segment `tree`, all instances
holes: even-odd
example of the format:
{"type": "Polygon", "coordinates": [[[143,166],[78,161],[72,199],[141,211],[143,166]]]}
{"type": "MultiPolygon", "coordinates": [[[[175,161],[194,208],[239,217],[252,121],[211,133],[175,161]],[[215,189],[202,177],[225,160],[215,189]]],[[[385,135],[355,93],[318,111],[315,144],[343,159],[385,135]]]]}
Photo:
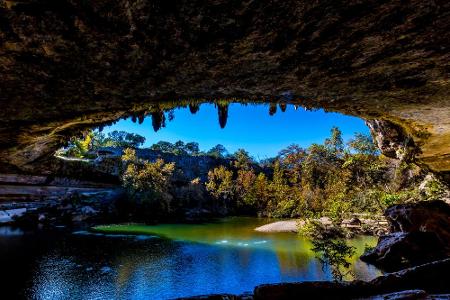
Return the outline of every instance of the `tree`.
{"type": "Polygon", "coordinates": [[[257,177],[252,169],[241,169],[237,171],[237,176],[235,184],[236,186],[236,190],[239,199],[238,206],[245,207],[256,207],[258,199],[256,193],[256,188],[255,184],[257,177]]]}
{"type": "Polygon", "coordinates": [[[165,163],[162,159],[158,159],[154,162],[138,159],[134,149],[127,148],[124,152],[122,159],[126,166],[122,176],[122,183],[126,190],[129,198],[136,206],[136,213],[147,218],[153,218],[159,213],[166,213],[170,212],[170,201],[172,197],[169,192],[171,179],[175,168],[175,163],[165,163]]]}
{"type": "Polygon", "coordinates": [[[338,156],[342,154],[344,149],[344,145],[342,135],[342,133],[338,127],[334,126],[331,130],[331,136],[325,140],[325,145],[334,155],[338,156]]]}
{"type": "Polygon", "coordinates": [[[97,149],[105,146],[105,143],[106,137],[104,133],[94,130],[96,131],[92,131],[92,138],[91,145],[92,149],[97,149]]]}
{"type": "Polygon", "coordinates": [[[79,139],[74,139],[70,142],[67,150],[64,154],[69,157],[84,158],[86,157],[88,153],[91,148],[92,136],[92,132],[88,132],[83,138],[79,139]]]}
{"type": "Polygon", "coordinates": [[[234,163],[234,167],[238,169],[243,169],[247,170],[251,168],[251,166],[254,161],[252,157],[250,155],[246,150],[241,148],[242,149],[239,149],[232,155],[235,160],[234,163]]]}
{"type": "Polygon", "coordinates": [[[255,204],[258,211],[258,212],[262,212],[262,210],[266,207],[269,200],[270,194],[270,192],[268,188],[268,180],[265,174],[263,173],[259,173],[255,180],[254,185],[254,189],[255,197],[257,200],[255,204]]]}
{"type": "Polygon", "coordinates": [[[98,141],[102,146],[118,147],[125,148],[137,148],[145,143],[146,138],[138,134],[125,132],[126,131],[113,131],[108,133],[108,137],[98,141]]]}
{"type": "Polygon", "coordinates": [[[334,166],[330,158],[329,152],[327,147],[323,145],[317,144],[312,144],[307,150],[307,154],[302,164],[303,175],[302,179],[304,185],[308,185],[313,188],[324,188],[327,175],[328,171],[334,166]]]}
{"type": "Polygon", "coordinates": [[[217,144],[217,145],[210,149],[207,153],[207,155],[217,158],[223,158],[227,155],[228,151],[227,150],[223,145],[219,144],[217,144]]]}
{"type": "Polygon", "coordinates": [[[307,155],[307,151],[296,144],[292,144],[285,149],[281,150],[278,155],[282,167],[290,172],[290,177],[289,175],[290,180],[293,184],[300,182],[301,178],[302,170],[302,165],[307,155]]]}
{"type": "Polygon", "coordinates": [[[159,141],[158,143],[154,144],[150,147],[152,150],[166,152],[172,153],[173,152],[175,148],[173,144],[169,142],[165,141],[159,141]]]}
{"type": "Polygon", "coordinates": [[[348,144],[349,148],[353,150],[357,153],[375,156],[379,153],[379,151],[376,145],[374,144],[372,136],[370,134],[356,133],[355,132],[354,138],[349,141],[348,144]]]}
{"type": "Polygon", "coordinates": [[[187,154],[187,151],[185,149],[185,145],[183,141],[179,140],[180,141],[175,142],[173,152],[173,154],[178,155],[183,155],[187,154]]]}
{"type": "Polygon", "coordinates": [[[219,166],[208,172],[208,181],[206,184],[206,188],[208,192],[210,192],[214,199],[218,201],[222,201],[225,205],[233,198],[234,194],[234,190],[233,175],[232,171],[229,170],[223,166],[219,166]]]}
{"type": "Polygon", "coordinates": [[[353,256],[355,252],[355,248],[347,245],[343,239],[332,239],[327,238],[323,239],[312,239],[313,248],[311,250],[316,253],[316,257],[318,258],[321,263],[323,268],[327,266],[331,267],[331,272],[332,276],[335,281],[342,281],[346,275],[351,274],[351,270],[347,269],[352,265],[346,260],[350,257],[353,256]]]}
{"type": "Polygon", "coordinates": [[[190,142],[185,144],[185,149],[189,155],[194,155],[194,156],[199,154],[200,153],[199,144],[196,142],[190,142]]]}

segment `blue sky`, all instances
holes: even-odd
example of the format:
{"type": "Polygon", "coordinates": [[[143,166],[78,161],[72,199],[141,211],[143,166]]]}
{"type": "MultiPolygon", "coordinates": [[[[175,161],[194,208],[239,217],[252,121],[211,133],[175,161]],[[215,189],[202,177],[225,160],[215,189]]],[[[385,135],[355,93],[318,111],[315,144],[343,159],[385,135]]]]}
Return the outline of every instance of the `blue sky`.
{"type": "Polygon", "coordinates": [[[111,126],[104,129],[105,133],[115,130],[122,130],[139,134],[146,137],[145,148],[161,140],[172,142],[180,140],[187,142],[195,141],[199,143],[201,150],[208,150],[217,144],[223,144],[231,153],[240,148],[244,148],[253,156],[258,159],[262,159],[275,156],[280,150],[293,143],[306,147],[313,143],[322,143],[325,138],[329,136],[330,129],[335,125],[342,129],[344,140],[348,140],[356,132],[370,132],[362,119],[335,113],[327,113],[322,110],[312,111],[305,111],[302,107],[295,111],[293,106],[289,105],[284,113],[279,109],[274,116],[268,116],[269,105],[251,105],[231,104],[229,108],[228,122],[225,128],[221,129],[219,125],[217,111],[213,104],[203,104],[198,112],[192,116],[188,108],[180,108],[175,110],[175,120],[166,123],[166,127],[155,133],[151,124],[151,118],[147,117],[142,124],[134,123],[130,119],[122,120],[111,126]]]}

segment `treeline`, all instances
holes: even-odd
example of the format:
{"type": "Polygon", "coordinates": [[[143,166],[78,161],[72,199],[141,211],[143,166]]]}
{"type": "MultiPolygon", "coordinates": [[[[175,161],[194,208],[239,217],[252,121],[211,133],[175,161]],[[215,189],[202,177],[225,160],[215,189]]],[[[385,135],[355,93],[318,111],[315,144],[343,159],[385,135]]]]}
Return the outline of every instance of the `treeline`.
{"type": "Polygon", "coordinates": [[[208,155],[219,158],[229,158],[226,163],[209,171],[207,181],[194,180],[183,187],[177,186],[171,180],[176,166],[172,163],[168,164],[161,160],[150,162],[137,158],[133,149],[140,146],[145,142],[145,138],[124,132],[112,132],[105,136],[96,132],[90,133],[82,140],[75,141],[87,152],[106,146],[128,148],[122,158],[124,165],[122,181],[130,200],[137,204],[136,212],[151,211],[150,217],[157,213],[161,217],[194,206],[201,202],[203,208],[228,214],[242,214],[275,217],[311,217],[328,216],[334,219],[341,219],[354,213],[380,213],[390,205],[402,202],[438,198],[443,189],[437,180],[429,180],[426,184],[425,194],[419,187],[426,174],[413,164],[388,158],[380,154],[370,135],[357,133],[348,142],[344,144],[341,131],[335,126],[322,144],[313,144],[307,148],[292,145],[280,151],[276,157],[257,162],[243,148],[230,155],[223,145],[218,145],[206,152],[201,152],[197,142],[185,143],[181,141],[172,143],[162,141],[152,145],[151,149],[179,155],[208,155]]]}
{"type": "MultiPolygon", "coordinates": [[[[131,148],[134,149],[142,146],[145,142],[146,138],[138,134],[121,131],[113,131],[106,134],[98,131],[90,130],[81,137],[75,137],[70,140],[67,146],[57,152],[57,155],[76,158],[96,158],[95,150],[96,151],[104,147],[131,148]]],[[[233,157],[223,145],[218,144],[207,151],[201,151],[197,142],[190,142],[186,143],[180,140],[174,143],[166,141],[160,141],[150,146],[150,149],[176,155],[183,155],[200,156],[205,155],[217,158],[231,158],[233,157]]]]}
{"type": "Polygon", "coordinates": [[[417,196],[416,184],[424,176],[417,167],[403,162],[399,163],[380,155],[370,135],[358,133],[347,143],[343,142],[341,131],[334,126],[329,137],[321,144],[313,144],[306,149],[296,145],[292,145],[280,151],[279,155],[269,163],[270,174],[262,172],[256,173],[250,160],[244,156],[237,159],[233,167],[222,166],[210,171],[206,187],[216,201],[230,201],[236,204],[238,210],[271,217],[309,217],[325,215],[337,219],[343,218],[352,213],[378,213],[391,204],[408,200],[417,196]]]}

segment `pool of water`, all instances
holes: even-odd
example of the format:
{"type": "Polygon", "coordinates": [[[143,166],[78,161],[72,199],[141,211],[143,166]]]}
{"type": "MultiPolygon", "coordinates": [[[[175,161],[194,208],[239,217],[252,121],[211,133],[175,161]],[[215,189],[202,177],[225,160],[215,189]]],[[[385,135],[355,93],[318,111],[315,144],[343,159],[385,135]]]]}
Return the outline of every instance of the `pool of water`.
{"type": "MultiPolygon", "coordinates": [[[[254,228],[271,221],[257,218],[226,218],[213,223],[192,225],[182,224],[146,226],[145,231],[152,234],[139,234],[135,235],[90,233],[85,231],[68,232],[64,230],[56,231],[23,232],[7,228],[0,229],[0,254],[2,294],[17,298],[46,299],[164,299],[214,293],[240,293],[252,291],[257,284],[313,280],[332,280],[330,270],[324,269],[311,250],[311,242],[290,233],[269,234],[254,232],[254,228]]],[[[373,245],[377,242],[374,237],[359,237],[349,242],[357,248],[356,255],[351,259],[354,276],[359,279],[368,280],[381,274],[378,270],[358,260],[366,244],[373,245]]]]}

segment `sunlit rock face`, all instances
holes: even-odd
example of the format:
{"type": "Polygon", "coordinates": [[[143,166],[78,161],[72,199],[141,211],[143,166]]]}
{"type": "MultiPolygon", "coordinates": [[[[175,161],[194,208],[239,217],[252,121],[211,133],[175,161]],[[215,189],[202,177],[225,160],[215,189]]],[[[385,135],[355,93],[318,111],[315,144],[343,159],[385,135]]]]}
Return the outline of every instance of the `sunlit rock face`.
{"type": "MultiPolygon", "coordinates": [[[[418,148],[413,154],[419,162],[436,172],[450,172],[450,112],[449,79],[450,3],[446,1],[380,1],[376,0],[326,1],[281,0],[269,1],[177,1],[106,0],[100,1],[62,0],[36,0],[32,1],[0,1],[0,170],[5,171],[33,171],[35,164],[46,159],[71,135],[85,128],[107,123],[122,117],[143,112],[157,114],[159,108],[178,105],[168,100],[189,99],[208,100],[239,99],[244,101],[296,103],[325,108],[370,119],[377,119],[394,124],[403,131],[418,148]]],[[[219,113],[220,124],[225,126],[226,106],[221,106],[219,113]]]]}

